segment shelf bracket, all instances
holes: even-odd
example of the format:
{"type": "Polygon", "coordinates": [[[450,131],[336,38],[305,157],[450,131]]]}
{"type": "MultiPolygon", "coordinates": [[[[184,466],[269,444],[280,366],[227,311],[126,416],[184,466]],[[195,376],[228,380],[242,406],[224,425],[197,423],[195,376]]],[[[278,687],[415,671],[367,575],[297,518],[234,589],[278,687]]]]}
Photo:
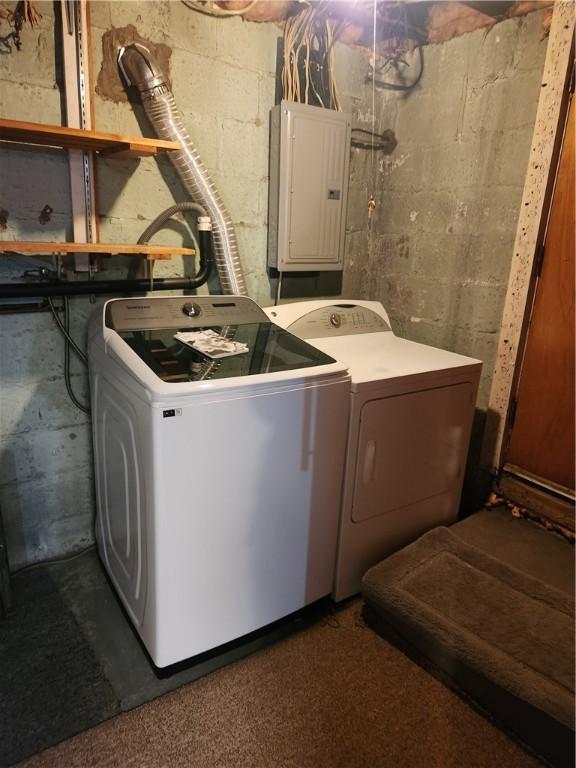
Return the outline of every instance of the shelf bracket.
{"type": "MultiPolygon", "coordinates": [[[[88,10],[86,0],[60,0],[61,4],[62,43],[65,81],[66,121],[67,126],[87,130],[93,129],[92,103],[91,98],[90,46],[88,22],[88,10]]],[[[69,149],[69,164],[74,240],[81,243],[93,243],[99,240],[96,213],[94,174],[94,161],[92,153],[79,150],[69,149]]],[[[75,270],[95,272],[97,268],[97,261],[90,255],[80,253],[75,255],[75,270]]]]}

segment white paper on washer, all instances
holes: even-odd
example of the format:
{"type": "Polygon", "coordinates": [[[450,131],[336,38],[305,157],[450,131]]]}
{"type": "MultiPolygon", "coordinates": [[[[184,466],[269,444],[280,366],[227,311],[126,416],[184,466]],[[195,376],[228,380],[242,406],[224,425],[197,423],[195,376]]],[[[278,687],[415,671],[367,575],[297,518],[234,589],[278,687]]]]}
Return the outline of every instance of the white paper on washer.
{"type": "Polygon", "coordinates": [[[246,344],[234,341],[225,337],[210,329],[209,330],[186,332],[179,332],[174,335],[175,339],[193,348],[202,354],[210,358],[215,359],[247,353],[250,349],[246,344]]]}

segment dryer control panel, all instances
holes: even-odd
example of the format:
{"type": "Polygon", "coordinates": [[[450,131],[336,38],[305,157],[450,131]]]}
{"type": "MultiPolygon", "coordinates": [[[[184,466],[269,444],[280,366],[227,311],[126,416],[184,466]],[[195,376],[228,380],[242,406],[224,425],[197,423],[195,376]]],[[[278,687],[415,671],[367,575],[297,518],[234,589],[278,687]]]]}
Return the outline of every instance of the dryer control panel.
{"type": "MultiPolygon", "coordinates": [[[[342,304],[335,304],[316,309],[300,317],[287,327],[290,332],[303,339],[325,338],[333,336],[340,336],[390,331],[390,326],[382,316],[363,306],[354,304],[344,303],[342,304]]],[[[269,315],[274,323],[275,311],[271,309],[269,315]]]]}

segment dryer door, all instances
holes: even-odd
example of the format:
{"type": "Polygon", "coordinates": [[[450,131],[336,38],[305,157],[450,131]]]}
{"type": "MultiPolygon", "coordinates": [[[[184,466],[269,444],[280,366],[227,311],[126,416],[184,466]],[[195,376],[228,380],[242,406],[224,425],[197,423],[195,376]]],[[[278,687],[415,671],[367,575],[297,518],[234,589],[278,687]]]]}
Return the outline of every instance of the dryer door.
{"type": "MultiPolygon", "coordinates": [[[[456,515],[465,464],[474,406],[474,388],[469,382],[374,400],[366,402],[361,411],[355,483],[352,507],[352,521],[359,522],[413,505],[426,499],[445,497],[440,507],[444,509],[448,518],[456,515]]],[[[448,523],[449,518],[431,522],[431,525],[448,523]]]]}

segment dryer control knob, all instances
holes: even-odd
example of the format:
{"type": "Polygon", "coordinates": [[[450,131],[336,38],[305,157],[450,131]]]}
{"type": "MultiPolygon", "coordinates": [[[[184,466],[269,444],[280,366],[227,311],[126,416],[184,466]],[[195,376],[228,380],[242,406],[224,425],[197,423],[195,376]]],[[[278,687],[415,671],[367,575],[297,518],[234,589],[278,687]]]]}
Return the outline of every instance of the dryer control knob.
{"type": "Polygon", "coordinates": [[[182,312],[186,315],[190,317],[196,317],[200,315],[202,310],[198,304],[187,302],[182,306],[182,312]]]}
{"type": "Polygon", "coordinates": [[[334,327],[339,328],[341,325],[341,318],[340,314],[336,313],[332,313],[330,316],[330,322],[334,327]]]}

